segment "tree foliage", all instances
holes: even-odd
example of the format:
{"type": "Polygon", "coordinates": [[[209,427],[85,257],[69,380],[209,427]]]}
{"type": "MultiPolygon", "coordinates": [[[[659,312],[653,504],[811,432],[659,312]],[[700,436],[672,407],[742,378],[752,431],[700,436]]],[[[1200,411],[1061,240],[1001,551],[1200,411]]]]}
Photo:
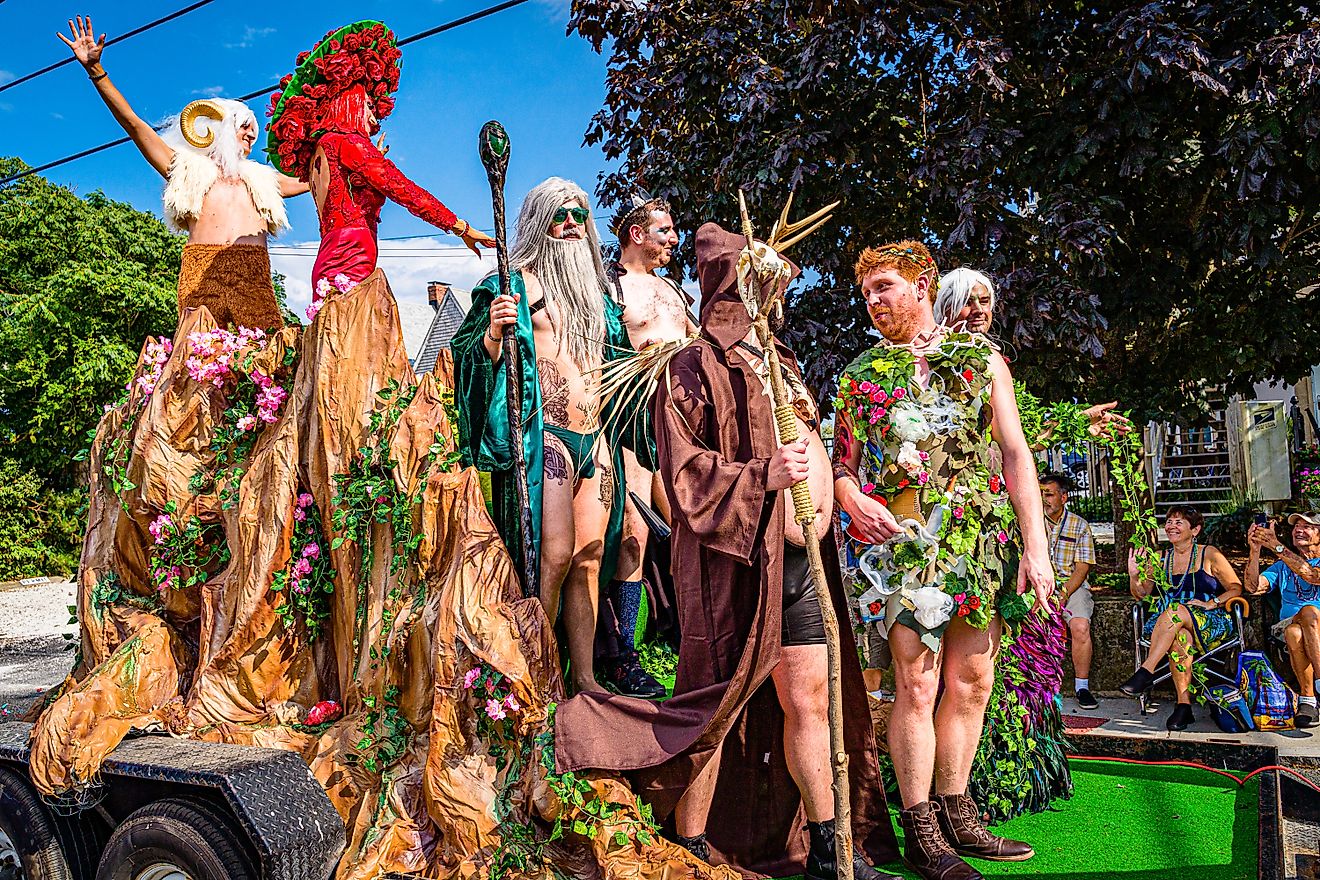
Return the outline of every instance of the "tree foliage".
{"type": "MultiPolygon", "coordinates": [[[[1022,375],[1046,397],[1120,398],[1144,413],[1194,417],[1216,390],[1246,391],[1255,380],[1300,377],[1320,346],[1314,286],[1320,282],[1320,17],[1308,7],[1274,1],[1228,6],[1206,2],[901,4],[679,0],[651,5],[622,0],[574,0],[570,29],[610,52],[606,103],[585,134],[621,167],[601,180],[601,198],[614,202],[639,186],[676,202],[676,219],[690,231],[707,219],[735,222],[735,189],[746,188],[762,227],[773,219],[790,187],[804,209],[842,198],[834,223],[799,246],[793,257],[821,274],[793,303],[787,332],[818,389],[829,389],[844,364],[867,344],[867,323],[850,265],[863,246],[913,236],[936,244],[943,269],[965,264],[987,270],[1000,283],[997,328],[1022,375]]],[[[691,265],[690,238],[678,258],[691,265]]]]}
{"type": "MultiPolygon", "coordinates": [[[[0,191],[0,459],[12,459],[22,472],[32,472],[44,487],[66,490],[77,482],[69,459],[85,444],[85,435],[97,423],[104,405],[116,397],[131,374],[144,338],[150,334],[172,335],[177,319],[176,288],[183,238],[170,233],[158,219],[95,192],[85,198],[32,175],[0,191]]],[[[21,161],[0,159],[0,177],[25,168],[21,161]]]]}

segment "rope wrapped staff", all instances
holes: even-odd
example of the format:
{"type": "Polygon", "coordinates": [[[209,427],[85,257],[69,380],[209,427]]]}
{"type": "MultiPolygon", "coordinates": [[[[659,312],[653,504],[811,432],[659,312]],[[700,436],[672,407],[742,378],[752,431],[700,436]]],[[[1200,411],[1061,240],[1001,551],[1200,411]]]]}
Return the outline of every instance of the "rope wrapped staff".
{"type": "MultiPolygon", "coordinates": [[[[770,325],[771,317],[781,313],[784,286],[792,272],[778,255],[824,225],[838,201],[794,223],[787,220],[792,203],[791,194],[766,243],[756,243],[743,192],[738,191],[742,230],[748,242],[738,261],[739,288],[766,360],[779,445],[788,444],[799,439],[798,424],[770,325]],[[768,283],[772,290],[762,303],[757,290],[768,283]]],[[[835,813],[836,870],[839,880],[853,880],[853,849],[847,753],[844,736],[840,626],[832,601],[814,525],[817,517],[809,483],[803,480],[789,488],[796,522],[801,526],[812,579],[815,586],[827,647],[830,745],[835,813]]]]}

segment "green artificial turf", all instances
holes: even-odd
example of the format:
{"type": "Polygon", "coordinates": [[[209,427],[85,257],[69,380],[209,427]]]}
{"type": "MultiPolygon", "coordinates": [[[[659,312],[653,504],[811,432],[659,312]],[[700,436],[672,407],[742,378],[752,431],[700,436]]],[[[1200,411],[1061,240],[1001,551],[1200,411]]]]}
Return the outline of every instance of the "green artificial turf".
{"type": "MultiPolygon", "coordinates": [[[[1031,842],[1037,856],[1023,863],[970,862],[988,878],[1026,876],[1052,880],[1253,880],[1257,877],[1258,845],[1258,786],[1255,779],[1240,787],[1230,779],[1196,768],[1147,766],[1083,760],[1072,761],[1075,792],[1070,800],[1057,802],[1057,809],[1015,819],[995,828],[996,833],[1031,842]]],[[[915,875],[896,864],[887,867],[912,879],[915,875]]]]}

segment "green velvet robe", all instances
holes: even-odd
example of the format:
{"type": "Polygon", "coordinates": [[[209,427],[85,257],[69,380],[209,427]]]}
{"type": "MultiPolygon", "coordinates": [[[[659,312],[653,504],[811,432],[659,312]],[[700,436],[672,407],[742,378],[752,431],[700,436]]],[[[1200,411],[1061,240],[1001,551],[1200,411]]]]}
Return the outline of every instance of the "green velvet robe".
{"type": "MultiPolygon", "coordinates": [[[[489,307],[498,293],[498,276],[490,276],[473,290],[471,308],[451,342],[455,371],[455,400],[463,445],[463,464],[491,474],[492,503],[496,524],[515,563],[521,566],[523,558],[520,533],[518,500],[513,470],[513,446],[506,403],[507,373],[503,361],[492,363],[482,340],[489,323],[489,307]]],[[[516,335],[520,356],[523,427],[521,439],[528,472],[528,490],[534,547],[539,565],[543,487],[543,416],[530,312],[521,271],[511,271],[511,292],[519,296],[516,335]]],[[[623,445],[643,447],[642,461],[647,461],[650,442],[634,443],[634,434],[649,434],[649,424],[640,425],[625,417],[616,436],[606,437],[616,478],[600,573],[602,587],[613,577],[622,536],[625,487],[621,453],[623,445]]],[[[622,307],[605,295],[606,336],[603,344],[606,361],[634,354],[622,321],[622,307]]]]}

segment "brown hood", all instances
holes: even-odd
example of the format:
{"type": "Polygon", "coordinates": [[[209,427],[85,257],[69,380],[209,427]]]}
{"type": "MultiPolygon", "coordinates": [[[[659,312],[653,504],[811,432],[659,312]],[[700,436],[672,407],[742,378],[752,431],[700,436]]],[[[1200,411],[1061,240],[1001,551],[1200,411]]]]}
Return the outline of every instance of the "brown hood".
{"type": "MultiPolygon", "coordinates": [[[[698,229],[695,242],[697,278],[701,293],[700,322],[704,334],[722,349],[728,349],[744,338],[752,322],[738,292],[736,267],[739,255],[746,245],[746,237],[725,230],[716,223],[708,222],[698,229]]],[[[790,282],[800,274],[799,266],[789,261],[792,272],[790,282]]]]}

